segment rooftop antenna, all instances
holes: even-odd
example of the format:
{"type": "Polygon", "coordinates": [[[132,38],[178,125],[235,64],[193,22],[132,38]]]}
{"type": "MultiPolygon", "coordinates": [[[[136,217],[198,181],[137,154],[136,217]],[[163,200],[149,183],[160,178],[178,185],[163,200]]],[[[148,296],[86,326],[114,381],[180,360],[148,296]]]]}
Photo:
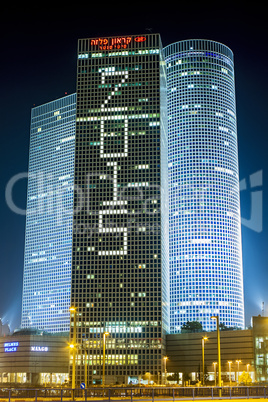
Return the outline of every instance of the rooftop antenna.
{"type": "Polygon", "coordinates": [[[262,316],[264,316],[264,302],[262,302],[262,316]]]}

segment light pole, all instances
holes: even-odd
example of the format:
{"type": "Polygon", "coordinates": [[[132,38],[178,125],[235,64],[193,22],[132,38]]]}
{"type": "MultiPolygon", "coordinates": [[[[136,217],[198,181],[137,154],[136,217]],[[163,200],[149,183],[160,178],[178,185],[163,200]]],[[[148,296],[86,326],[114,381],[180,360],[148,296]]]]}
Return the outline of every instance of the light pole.
{"type": "Polygon", "coordinates": [[[202,369],[203,371],[202,375],[203,373],[202,380],[202,384],[204,387],[205,380],[204,382],[205,376],[205,365],[204,350],[205,341],[209,340],[207,336],[203,336],[205,337],[202,337],[202,369]]]}
{"type": "Polygon", "coordinates": [[[231,387],[231,367],[232,361],[228,361],[229,369],[229,383],[231,387]]]}
{"type": "Polygon", "coordinates": [[[216,368],[217,362],[213,362],[214,370],[215,386],[216,386],[216,368]]]}
{"type": "Polygon", "coordinates": [[[218,358],[218,385],[221,386],[221,360],[220,343],[220,338],[219,321],[219,316],[212,316],[211,319],[215,319],[216,320],[217,330],[217,340],[218,358]]]}
{"type": "Polygon", "coordinates": [[[237,366],[237,385],[239,385],[239,363],[241,363],[241,360],[236,360],[237,366]]]}
{"type": "Polygon", "coordinates": [[[84,380],[85,384],[85,387],[87,387],[87,351],[85,347],[85,376],[84,380]]]}
{"type": "Polygon", "coordinates": [[[75,389],[76,381],[76,307],[70,307],[70,312],[73,313],[74,317],[73,333],[72,342],[70,345],[70,349],[71,348],[73,353],[72,372],[72,389],[75,389]]]}
{"type": "Polygon", "coordinates": [[[163,357],[164,362],[164,366],[165,380],[165,386],[166,384],[167,378],[166,374],[167,376],[166,363],[166,362],[168,358],[166,355],[165,357],[163,357]]]}
{"type": "Polygon", "coordinates": [[[76,346],[72,343],[69,344],[70,352],[71,353],[73,357],[72,364],[72,388],[74,391],[75,385],[75,367],[76,351],[76,346]]]}
{"type": "Polygon", "coordinates": [[[85,341],[83,345],[84,351],[84,357],[85,361],[84,365],[85,375],[84,381],[85,383],[85,387],[87,387],[87,379],[88,377],[87,372],[88,356],[87,350],[89,341],[85,341]]]}
{"type": "Polygon", "coordinates": [[[103,335],[103,369],[102,384],[104,388],[105,385],[105,350],[106,336],[110,335],[109,334],[108,332],[104,332],[103,335]]]}

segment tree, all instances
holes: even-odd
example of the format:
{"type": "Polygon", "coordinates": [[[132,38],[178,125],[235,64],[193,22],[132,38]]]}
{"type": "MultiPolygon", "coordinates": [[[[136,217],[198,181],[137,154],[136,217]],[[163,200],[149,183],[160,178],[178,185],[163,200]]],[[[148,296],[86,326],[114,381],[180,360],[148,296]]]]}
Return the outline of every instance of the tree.
{"type": "Polygon", "coordinates": [[[209,374],[207,369],[207,365],[205,363],[204,370],[204,383],[206,384],[209,380],[210,375],[209,374]]]}
{"type": "Polygon", "coordinates": [[[220,323],[219,326],[220,331],[233,330],[237,330],[241,328],[237,327],[227,327],[224,323],[220,323]]]}
{"type": "Polygon", "coordinates": [[[239,383],[244,383],[242,384],[248,385],[252,383],[252,379],[248,372],[243,371],[241,375],[239,377],[239,383]]]}
{"type": "Polygon", "coordinates": [[[179,378],[179,373],[173,373],[173,375],[168,376],[167,379],[169,381],[177,381],[177,383],[179,383],[180,377],[179,378]]]}
{"type": "Polygon", "coordinates": [[[185,386],[187,382],[189,385],[191,378],[189,373],[188,373],[183,373],[183,385],[185,386]]]}
{"type": "Polygon", "coordinates": [[[196,321],[191,321],[193,322],[188,321],[188,322],[183,324],[181,328],[182,332],[201,332],[202,330],[202,324],[200,322],[196,321]]]}
{"type": "Polygon", "coordinates": [[[223,323],[220,323],[219,325],[219,329],[222,331],[230,329],[223,323]]]}

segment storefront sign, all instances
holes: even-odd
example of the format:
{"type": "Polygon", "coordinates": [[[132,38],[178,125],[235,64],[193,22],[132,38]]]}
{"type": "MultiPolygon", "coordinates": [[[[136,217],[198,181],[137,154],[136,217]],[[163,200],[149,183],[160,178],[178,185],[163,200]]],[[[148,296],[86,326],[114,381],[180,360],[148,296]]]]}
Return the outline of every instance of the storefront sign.
{"type": "Polygon", "coordinates": [[[19,342],[6,342],[8,343],[4,343],[4,351],[7,352],[16,352],[17,350],[18,345],[19,347],[19,342]]]}
{"type": "MultiPolygon", "coordinates": [[[[18,348],[19,344],[19,342],[7,342],[5,343],[4,344],[4,352],[16,352],[18,348]]],[[[48,347],[46,346],[31,346],[31,352],[48,352],[48,347]]]]}
{"type": "Polygon", "coordinates": [[[48,347],[42,346],[31,346],[31,351],[38,352],[46,352],[48,351],[48,347]]]}
{"type": "Polygon", "coordinates": [[[127,48],[134,38],[135,43],[136,42],[142,42],[146,41],[146,37],[142,36],[137,36],[139,37],[111,37],[105,38],[91,39],[90,44],[92,48],[103,50],[119,49],[123,49],[127,48]]]}

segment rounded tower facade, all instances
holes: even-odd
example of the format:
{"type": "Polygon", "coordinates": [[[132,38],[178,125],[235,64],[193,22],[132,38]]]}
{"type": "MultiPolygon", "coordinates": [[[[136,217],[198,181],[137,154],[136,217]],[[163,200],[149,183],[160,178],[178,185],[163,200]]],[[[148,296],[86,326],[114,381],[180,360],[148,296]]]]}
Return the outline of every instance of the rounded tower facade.
{"type": "Polygon", "coordinates": [[[169,211],[170,239],[169,249],[170,261],[170,317],[171,333],[179,332],[183,324],[189,321],[199,321],[206,331],[215,330],[215,321],[211,320],[212,316],[219,315],[219,322],[229,327],[244,328],[244,305],[241,242],[241,229],[237,137],[233,52],[223,44],[207,40],[186,40],[171,44],[164,48],[164,52],[167,68],[168,120],[169,201],[170,205],[169,211]]]}

